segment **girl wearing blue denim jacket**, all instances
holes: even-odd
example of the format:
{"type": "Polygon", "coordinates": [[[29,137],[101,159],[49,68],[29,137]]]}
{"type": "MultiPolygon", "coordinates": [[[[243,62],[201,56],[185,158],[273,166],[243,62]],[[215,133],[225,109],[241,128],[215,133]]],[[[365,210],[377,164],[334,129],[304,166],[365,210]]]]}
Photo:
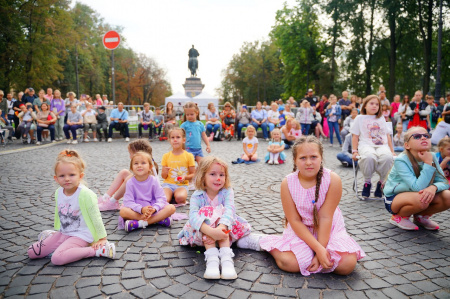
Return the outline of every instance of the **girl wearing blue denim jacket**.
{"type": "MultiPolygon", "coordinates": [[[[204,278],[209,279],[236,279],[237,277],[232,258],[234,254],[230,247],[231,243],[240,239],[244,239],[244,245],[249,238],[251,227],[249,223],[244,219],[236,215],[234,203],[234,194],[233,190],[230,186],[230,181],[228,173],[228,167],[226,163],[216,157],[210,156],[205,158],[200,162],[195,179],[195,186],[197,190],[193,193],[190,203],[189,221],[185,225],[183,229],[178,235],[179,241],[181,245],[204,246],[206,250],[205,252],[206,268],[204,278]],[[219,256],[222,269],[222,274],[219,270],[219,256]],[[219,244],[220,252],[216,247],[216,242],[219,244]]],[[[244,248],[250,248],[251,246],[240,246],[244,248]]]]}
{"type": "Polygon", "coordinates": [[[384,188],[385,200],[385,206],[388,211],[393,214],[389,222],[405,230],[418,230],[418,224],[428,230],[436,230],[440,228],[437,223],[430,219],[432,215],[446,210],[450,208],[450,194],[448,182],[444,175],[437,158],[434,154],[430,152],[431,144],[430,135],[427,130],[421,127],[411,127],[405,135],[405,151],[395,159],[393,168],[391,170],[384,188]],[[414,215],[412,223],[409,219],[411,215],[414,215]]]}
{"type": "Polygon", "coordinates": [[[336,136],[341,147],[342,145],[342,141],[340,137],[339,128],[339,121],[341,117],[342,111],[340,106],[337,102],[337,97],[333,94],[331,94],[329,98],[330,104],[328,105],[328,109],[326,110],[325,115],[327,118],[328,123],[330,132],[329,134],[330,140],[330,145],[332,148],[333,144],[333,130],[336,134],[336,136]]]}

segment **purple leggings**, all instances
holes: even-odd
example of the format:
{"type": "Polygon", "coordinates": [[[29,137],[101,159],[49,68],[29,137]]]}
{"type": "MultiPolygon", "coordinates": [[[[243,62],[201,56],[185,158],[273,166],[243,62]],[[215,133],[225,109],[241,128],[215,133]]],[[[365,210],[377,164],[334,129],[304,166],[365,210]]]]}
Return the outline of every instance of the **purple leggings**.
{"type": "Polygon", "coordinates": [[[32,259],[43,258],[52,253],[51,262],[55,265],[62,265],[77,261],[86,258],[95,256],[95,252],[94,248],[90,247],[88,242],[85,241],[78,237],[73,237],[65,235],[59,232],[57,232],[40,242],[37,242],[31,245],[28,250],[28,256],[32,259]]]}

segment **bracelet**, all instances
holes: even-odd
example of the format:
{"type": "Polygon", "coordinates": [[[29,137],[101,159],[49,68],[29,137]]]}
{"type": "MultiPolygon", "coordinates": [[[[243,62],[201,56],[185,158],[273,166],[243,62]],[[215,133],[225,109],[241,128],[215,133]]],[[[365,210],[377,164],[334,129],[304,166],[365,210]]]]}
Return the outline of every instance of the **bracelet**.
{"type": "Polygon", "coordinates": [[[352,150],[352,153],[358,153],[358,150],[352,150]]]}

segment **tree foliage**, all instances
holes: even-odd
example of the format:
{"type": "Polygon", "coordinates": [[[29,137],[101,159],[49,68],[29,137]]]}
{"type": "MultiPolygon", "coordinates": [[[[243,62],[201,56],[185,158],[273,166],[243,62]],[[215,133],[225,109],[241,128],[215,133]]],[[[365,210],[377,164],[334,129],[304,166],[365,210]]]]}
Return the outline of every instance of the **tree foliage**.
{"type": "MultiPolygon", "coordinates": [[[[102,38],[107,31],[114,30],[121,32],[122,28],[106,24],[97,12],[85,4],[77,3],[71,8],[69,0],[0,0],[0,49],[0,89],[19,91],[31,86],[36,89],[51,87],[60,89],[63,93],[77,90],[77,66],[80,93],[93,95],[97,93],[111,95],[111,52],[103,47],[102,38]]],[[[126,46],[126,39],[122,34],[122,44],[115,50],[116,82],[116,101],[122,101],[129,104],[151,101],[156,105],[162,104],[166,96],[171,94],[171,88],[165,77],[165,73],[152,58],[137,53],[126,46]]]]}

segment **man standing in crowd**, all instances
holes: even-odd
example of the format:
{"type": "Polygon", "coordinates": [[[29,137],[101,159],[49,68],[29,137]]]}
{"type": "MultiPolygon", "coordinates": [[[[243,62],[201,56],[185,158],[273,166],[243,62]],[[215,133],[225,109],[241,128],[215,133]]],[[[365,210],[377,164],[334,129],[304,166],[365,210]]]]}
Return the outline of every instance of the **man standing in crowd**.
{"type": "Polygon", "coordinates": [[[350,115],[352,108],[352,107],[348,106],[352,103],[351,102],[348,97],[348,93],[347,91],[343,91],[342,93],[342,97],[338,102],[341,108],[342,113],[341,116],[341,122],[342,126],[344,122],[345,118],[350,115]]]}
{"type": "MultiPolygon", "coordinates": [[[[24,96],[22,98],[22,102],[26,105],[27,103],[31,103],[32,106],[36,97],[37,99],[37,95],[35,93],[34,89],[31,87],[27,89],[29,90],[28,94],[24,94],[24,96]]],[[[33,109],[34,111],[34,106],[33,109]]]]}
{"type": "Polygon", "coordinates": [[[124,110],[124,106],[122,102],[118,102],[118,108],[112,110],[111,114],[110,115],[110,120],[108,142],[112,142],[112,139],[113,129],[122,132],[126,142],[130,141],[129,140],[128,116],[128,111],[124,110]]]}
{"type": "Polygon", "coordinates": [[[317,97],[314,94],[313,96],[313,91],[312,89],[308,89],[308,91],[305,99],[310,103],[311,107],[316,106],[316,105],[319,101],[317,97]]]}

